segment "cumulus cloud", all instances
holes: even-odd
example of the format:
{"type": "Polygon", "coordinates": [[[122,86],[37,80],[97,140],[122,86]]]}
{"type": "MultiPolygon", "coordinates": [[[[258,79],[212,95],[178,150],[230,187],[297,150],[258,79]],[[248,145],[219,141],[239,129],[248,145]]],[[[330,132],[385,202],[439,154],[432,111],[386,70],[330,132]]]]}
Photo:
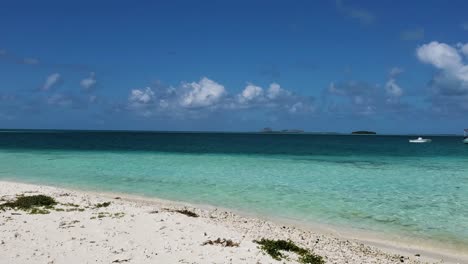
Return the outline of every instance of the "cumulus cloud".
{"type": "Polygon", "coordinates": [[[80,82],[80,86],[86,91],[88,91],[93,90],[97,83],[96,76],[97,75],[93,72],[91,72],[89,76],[89,77],[86,78],[81,80],[80,82]]]}
{"type": "Polygon", "coordinates": [[[184,107],[181,103],[182,102],[181,97],[186,92],[185,88],[179,87],[177,89],[173,87],[166,87],[160,83],[156,83],[152,86],[141,89],[134,89],[130,91],[126,108],[138,114],[145,116],[163,115],[168,116],[178,116],[188,108],[184,107]]]}
{"type": "Polygon", "coordinates": [[[309,113],[315,111],[315,106],[313,98],[296,95],[290,91],[284,89],[277,83],[271,83],[267,89],[249,83],[237,97],[238,98],[237,103],[225,104],[231,109],[245,109],[252,108],[261,109],[269,111],[276,111],[290,113],[309,113]]]}
{"type": "Polygon", "coordinates": [[[438,72],[434,75],[429,83],[432,93],[429,100],[432,104],[433,110],[440,113],[444,112],[447,113],[451,112],[468,111],[468,65],[466,61],[467,44],[458,44],[453,46],[443,43],[434,41],[417,48],[416,53],[419,60],[424,63],[429,64],[438,69],[438,72]]]}
{"type": "Polygon", "coordinates": [[[252,84],[248,84],[238,97],[240,103],[246,103],[263,97],[263,89],[260,87],[252,84]]]}
{"type": "Polygon", "coordinates": [[[315,106],[301,102],[297,102],[293,104],[286,109],[289,113],[293,114],[303,112],[312,112],[315,110],[315,106]]]}
{"type": "Polygon", "coordinates": [[[58,73],[54,73],[50,75],[46,78],[46,80],[44,84],[43,83],[42,89],[43,91],[47,91],[56,86],[60,84],[61,80],[61,75],[58,73]]]}
{"type": "Polygon", "coordinates": [[[464,55],[468,58],[468,43],[464,44],[458,43],[457,46],[464,55]]]}
{"type": "Polygon", "coordinates": [[[432,88],[433,95],[437,96],[441,95],[442,96],[457,96],[468,95],[468,84],[461,80],[448,73],[444,72],[437,72],[432,78],[429,83],[430,88],[432,88]]]}
{"type": "Polygon", "coordinates": [[[430,64],[440,69],[445,70],[452,71],[461,68],[462,64],[462,59],[456,48],[453,47],[444,43],[440,43],[436,41],[434,41],[427,44],[425,44],[417,48],[417,56],[422,62],[430,64]]]}
{"type": "Polygon", "coordinates": [[[456,45],[461,48],[458,50],[457,48],[444,43],[434,41],[423,45],[417,48],[417,56],[420,61],[424,63],[430,64],[442,71],[439,75],[439,79],[444,78],[452,79],[455,81],[459,81],[461,86],[468,87],[468,66],[463,60],[462,54],[464,54],[467,50],[467,44],[462,44],[456,45]]]}
{"type": "Polygon", "coordinates": [[[280,85],[276,83],[272,83],[269,87],[267,93],[267,97],[272,100],[284,96],[282,97],[286,97],[291,96],[292,93],[291,92],[281,88],[280,85]]]}
{"type": "Polygon", "coordinates": [[[205,77],[198,82],[184,83],[182,87],[184,91],[181,95],[181,105],[188,108],[205,107],[215,105],[225,94],[225,88],[218,83],[205,77]]]}
{"type": "Polygon", "coordinates": [[[281,89],[280,85],[276,83],[272,83],[269,88],[268,90],[267,97],[270,99],[274,99],[280,95],[280,94],[285,90],[281,89]]]}
{"type": "Polygon", "coordinates": [[[148,87],[147,87],[143,89],[132,89],[128,98],[128,108],[144,116],[149,116],[153,114],[153,110],[154,111],[158,110],[154,107],[155,93],[152,88],[148,87]]]}
{"type": "Polygon", "coordinates": [[[231,94],[220,84],[205,77],[199,81],[190,83],[183,82],[179,87],[162,87],[158,85],[155,87],[148,87],[144,89],[133,89],[128,98],[128,109],[136,111],[144,116],[161,115],[168,115],[182,117],[195,117],[216,112],[236,112],[248,109],[263,112],[271,112],[296,114],[315,111],[315,107],[313,98],[305,97],[296,95],[291,92],[281,88],[279,84],[273,83],[266,89],[249,82],[239,94],[231,94]]]}
{"type": "Polygon", "coordinates": [[[138,107],[152,104],[154,100],[154,91],[149,87],[147,87],[143,89],[135,89],[131,90],[128,100],[131,106],[136,107],[138,107]]]}

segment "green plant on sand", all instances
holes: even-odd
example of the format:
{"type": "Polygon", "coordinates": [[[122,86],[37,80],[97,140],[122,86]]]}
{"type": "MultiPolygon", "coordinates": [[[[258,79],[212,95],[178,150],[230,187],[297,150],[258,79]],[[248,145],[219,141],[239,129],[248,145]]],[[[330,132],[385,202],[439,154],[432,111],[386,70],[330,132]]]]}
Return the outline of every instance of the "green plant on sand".
{"type": "Polygon", "coordinates": [[[209,240],[205,241],[202,245],[221,245],[224,247],[238,247],[239,245],[239,243],[234,242],[230,239],[224,239],[218,238],[215,240],[209,240]]]}
{"type": "Polygon", "coordinates": [[[300,247],[295,244],[289,240],[288,241],[284,240],[279,240],[261,239],[260,241],[254,240],[254,242],[260,245],[262,250],[263,250],[276,260],[279,261],[286,257],[280,252],[282,251],[293,252],[299,255],[299,262],[307,264],[324,264],[325,262],[322,257],[314,254],[308,250],[300,247]]]}
{"type": "Polygon", "coordinates": [[[56,204],[56,201],[51,197],[44,195],[35,195],[31,196],[22,196],[18,197],[15,201],[11,202],[8,202],[0,205],[0,208],[6,208],[4,207],[23,209],[30,209],[34,207],[44,206],[46,207],[50,207],[56,204]]]}
{"type": "Polygon", "coordinates": [[[182,209],[184,210],[175,210],[175,212],[177,212],[181,214],[183,214],[190,217],[194,217],[195,218],[199,216],[195,213],[186,209],[182,209]]]}
{"type": "Polygon", "coordinates": [[[35,207],[31,208],[29,213],[32,214],[49,214],[50,212],[48,210],[35,207]]]}
{"type": "Polygon", "coordinates": [[[95,208],[109,207],[108,206],[112,203],[110,202],[102,202],[104,203],[99,203],[95,205],[95,208]]]}
{"type": "Polygon", "coordinates": [[[29,210],[30,214],[47,214],[50,212],[46,209],[52,209],[57,202],[51,197],[43,195],[35,195],[31,196],[19,196],[15,201],[9,202],[4,203],[0,205],[0,209],[4,210],[5,208],[9,208],[25,210],[29,210]],[[44,207],[45,209],[41,209],[37,207],[44,207]]]}

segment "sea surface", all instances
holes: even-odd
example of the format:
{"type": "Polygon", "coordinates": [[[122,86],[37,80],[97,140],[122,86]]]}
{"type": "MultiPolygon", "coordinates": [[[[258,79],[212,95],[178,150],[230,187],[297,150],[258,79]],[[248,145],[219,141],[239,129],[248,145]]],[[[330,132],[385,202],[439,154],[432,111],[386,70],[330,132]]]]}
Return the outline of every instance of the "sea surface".
{"type": "Polygon", "coordinates": [[[121,192],[194,203],[208,204],[275,218],[290,219],[304,223],[318,223],[379,233],[407,236],[468,250],[468,145],[463,144],[460,136],[431,136],[433,142],[428,144],[408,144],[409,136],[377,136],[296,134],[129,132],[55,131],[0,131],[0,180],[10,180],[101,191],[121,192]]]}

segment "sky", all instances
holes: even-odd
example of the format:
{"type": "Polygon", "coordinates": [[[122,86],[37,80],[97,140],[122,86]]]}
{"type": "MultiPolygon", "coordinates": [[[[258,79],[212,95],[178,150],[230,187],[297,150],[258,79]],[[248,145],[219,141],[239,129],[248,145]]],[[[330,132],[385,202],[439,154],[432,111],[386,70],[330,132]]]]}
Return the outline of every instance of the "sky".
{"type": "Polygon", "coordinates": [[[396,1],[347,0],[313,1],[179,1],[42,1],[4,0],[0,7],[0,128],[124,130],[257,131],[265,127],[323,132],[349,132],[355,130],[372,130],[381,133],[461,133],[468,125],[468,2],[462,0],[396,1]]]}

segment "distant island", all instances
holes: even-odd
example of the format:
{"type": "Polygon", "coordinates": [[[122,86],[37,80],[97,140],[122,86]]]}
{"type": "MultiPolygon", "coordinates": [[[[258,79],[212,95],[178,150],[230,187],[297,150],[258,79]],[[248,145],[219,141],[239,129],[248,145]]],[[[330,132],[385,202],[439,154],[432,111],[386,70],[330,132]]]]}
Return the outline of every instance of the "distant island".
{"type": "Polygon", "coordinates": [[[259,131],[262,133],[270,133],[274,132],[272,128],[266,127],[268,128],[263,128],[263,129],[259,131]]]}
{"type": "Polygon", "coordinates": [[[373,135],[377,134],[376,132],[372,131],[354,131],[350,134],[365,135],[373,135]]]}
{"type": "Polygon", "coordinates": [[[268,128],[262,128],[264,129],[260,130],[260,133],[304,133],[304,130],[296,129],[285,129],[278,131],[276,131],[271,128],[267,127],[268,128]]]}

